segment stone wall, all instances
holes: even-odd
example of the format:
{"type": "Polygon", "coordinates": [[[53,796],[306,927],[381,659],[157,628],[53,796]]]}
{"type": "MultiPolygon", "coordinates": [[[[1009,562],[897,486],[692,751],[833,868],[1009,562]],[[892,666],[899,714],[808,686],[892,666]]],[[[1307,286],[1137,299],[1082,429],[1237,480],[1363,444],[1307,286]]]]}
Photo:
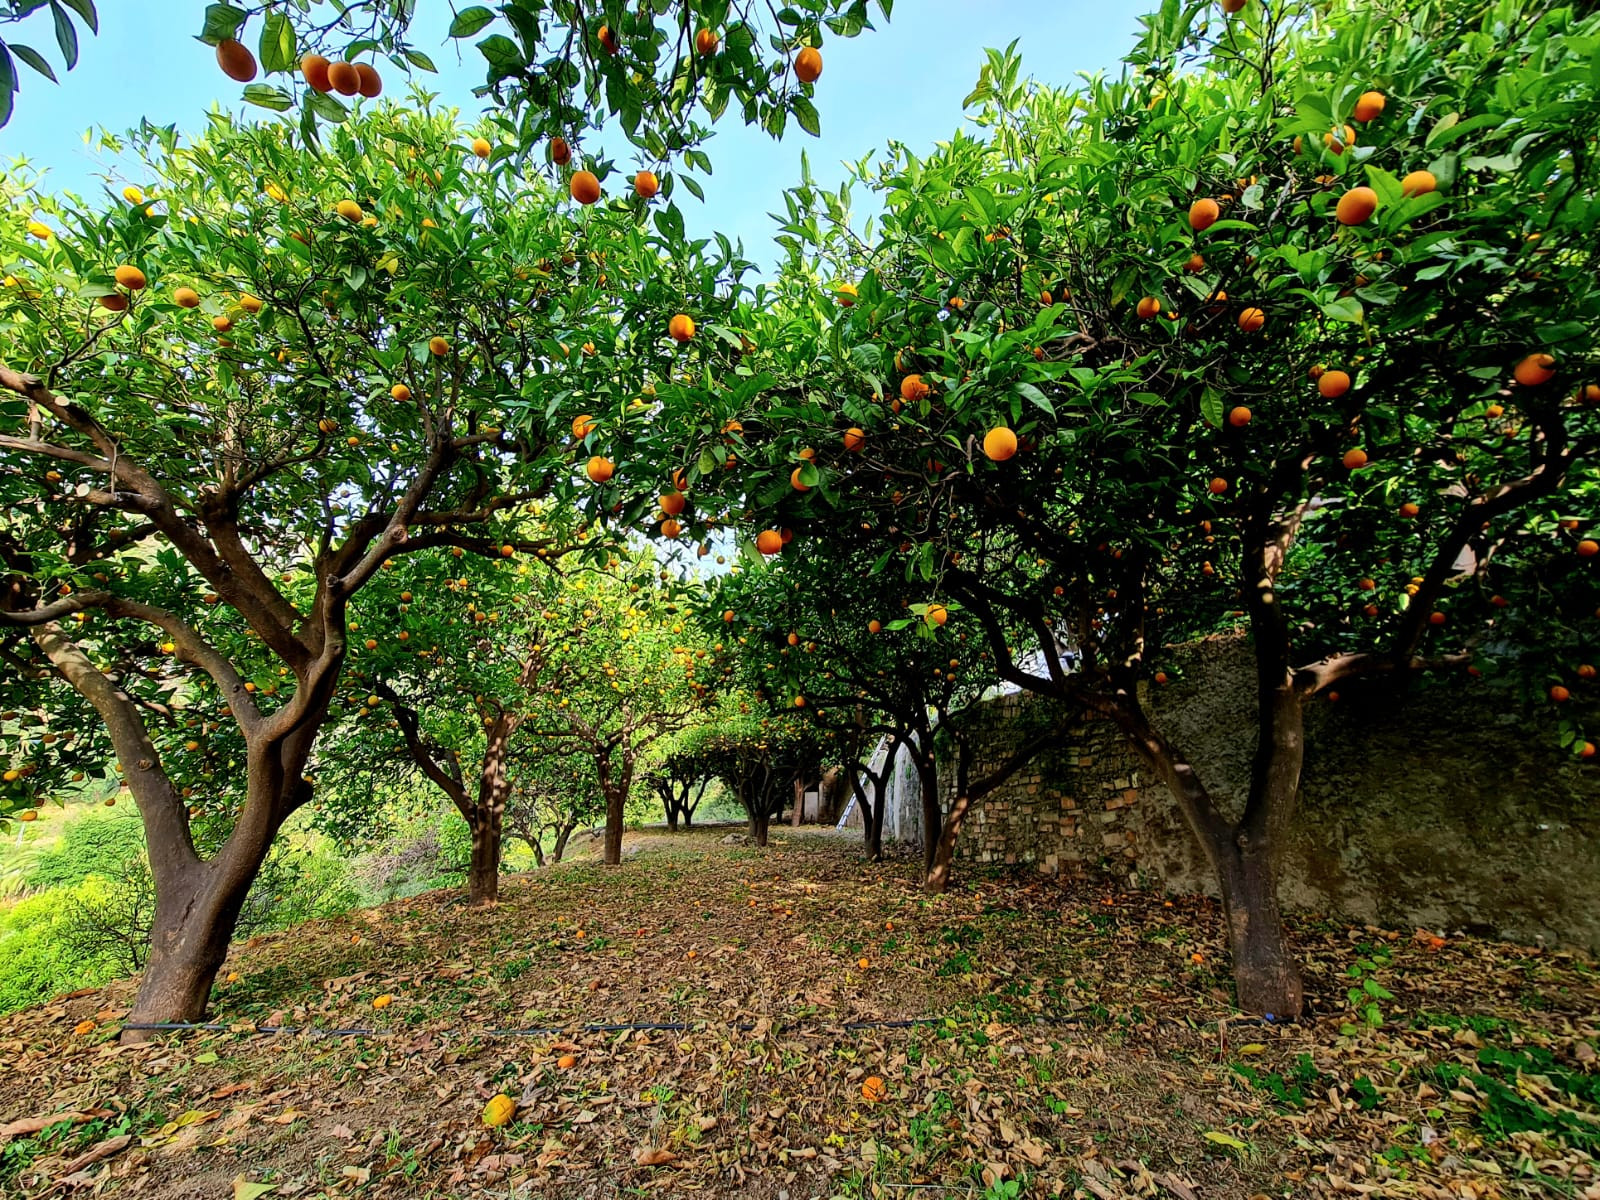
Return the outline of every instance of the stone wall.
{"type": "MultiPolygon", "coordinates": [[[[1506,694],[1483,685],[1422,687],[1401,695],[1389,685],[1343,691],[1339,703],[1315,702],[1307,717],[1307,751],[1301,798],[1280,895],[1289,903],[1364,920],[1560,944],[1600,952],[1600,765],[1583,765],[1557,747],[1547,715],[1516,710],[1506,694]]],[[[1070,726],[1060,741],[971,812],[958,851],[966,859],[992,863],[1032,863],[1048,874],[1113,876],[1178,892],[1215,891],[1209,868],[1170,795],[1106,722],[1070,726]]],[[[1145,696],[1154,718],[1223,805],[1236,813],[1246,793],[1254,744],[1253,677],[1247,649],[1235,639],[1216,639],[1169,651],[1162,664],[1172,681],[1145,696]]],[[[1022,706],[1040,702],[1013,694],[988,702],[978,774],[1007,753],[1022,706]]],[[[943,772],[945,786],[953,788],[953,769],[943,772]]]]}

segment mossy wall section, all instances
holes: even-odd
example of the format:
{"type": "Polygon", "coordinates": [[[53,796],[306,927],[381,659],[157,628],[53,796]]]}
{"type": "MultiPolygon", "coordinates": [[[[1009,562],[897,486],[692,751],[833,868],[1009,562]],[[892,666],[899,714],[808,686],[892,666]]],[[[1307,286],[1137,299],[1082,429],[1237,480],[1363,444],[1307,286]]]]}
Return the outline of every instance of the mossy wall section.
{"type": "MultiPolygon", "coordinates": [[[[1558,747],[1548,713],[1525,710],[1506,693],[1463,678],[1398,692],[1391,686],[1341,689],[1339,702],[1315,701],[1308,714],[1306,755],[1300,802],[1280,894],[1293,905],[1383,924],[1472,933],[1600,951],[1600,758],[1585,765],[1558,747]]],[[[1176,892],[1216,891],[1207,863],[1170,795],[1107,722],[1066,724],[1061,741],[991,796],[970,815],[958,853],[972,861],[1035,864],[1047,874],[1111,876],[1176,892]]],[[[1223,807],[1237,813],[1247,792],[1254,737],[1253,668],[1240,640],[1219,638],[1166,651],[1161,662],[1171,681],[1144,696],[1159,727],[1190,760],[1223,807]]],[[[1021,707],[1039,702],[1015,695],[993,700],[985,707],[982,768],[1004,757],[1021,707]]]]}

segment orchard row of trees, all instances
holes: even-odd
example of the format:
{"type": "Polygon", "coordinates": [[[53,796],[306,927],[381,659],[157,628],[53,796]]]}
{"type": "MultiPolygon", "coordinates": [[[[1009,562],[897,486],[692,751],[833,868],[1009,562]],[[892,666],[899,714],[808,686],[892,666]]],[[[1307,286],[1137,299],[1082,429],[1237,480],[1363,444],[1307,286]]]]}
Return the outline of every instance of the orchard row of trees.
{"type": "MultiPolygon", "coordinates": [[[[783,268],[765,282],[727,239],[694,242],[656,174],[612,200],[573,164],[556,78],[685,165],[688,112],[719,114],[717,71],[746,71],[731,34],[689,98],[636,69],[636,100],[617,92],[593,13],[568,22],[567,50],[602,55],[577,73],[527,53],[477,138],[444,115],[376,104],[316,129],[215,120],[203,140],[147,128],[116,144],[145,174],[94,203],[5,179],[0,500],[7,686],[29,694],[6,733],[12,808],[115,760],[146,825],[157,898],[154,943],[133,1020],[187,1019],[201,1012],[248,887],[284,820],[317,797],[316,772],[419,771],[451,799],[473,831],[472,895],[488,899],[513,798],[562,790],[558,758],[580,757],[608,816],[607,861],[619,859],[622,805],[647,759],[678,814],[699,780],[725,779],[759,837],[796,783],[842,765],[879,853],[886,779],[870,767],[879,741],[911,752],[921,785],[929,888],[945,887],[964,816],[1055,732],[1019,728],[1010,757],[980,777],[965,718],[997,682],[1115,723],[1170,788],[1217,872],[1243,1008],[1294,1017],[1302,986],[1277,908],[1277,876],[1298,789],[1307,706],[1369,680],[1535,675],[1558,737],[1585,758],[1594,750],[1561,705],[1595,673],[1582,667],[1600,603],[1589,522],[1600,381],[1597,17],[1558,2],[1249,0],[1160,6],[1117,77],[1066,90],[1026,81],[1013,53],[992,53],[969,103],[977,126],[922,158],[901,145],[832,194],[808,178],[785,198],[783,268]],[[1138,699],[1169,644],[1244,625],[1255,657],[1256,756],[1247,802],[1231,812],[1138,699]],[[703,591],[659,576],[645,537],[676,567],[738,555],[703,591]],[[202,857],[189,833],[195,810],[230,819],[228,840],[202,857]],[[859,187],[879,193],[882,215],[857,229],[849,205],[859,187]],[[523,168],[541,145],[561,187],[523,168]]],[[[605,4],[619,58],[666,66],[664,21],[605,4]]],[[[769,125],[806,93],[772,89],[770,63],[742,117],[769,125]]],[[[837,3],[780,26],[859,32],[865,6],[837,3]]],[[[687,27],[738,13],[697,0],[665,7],[687,27]]]]}

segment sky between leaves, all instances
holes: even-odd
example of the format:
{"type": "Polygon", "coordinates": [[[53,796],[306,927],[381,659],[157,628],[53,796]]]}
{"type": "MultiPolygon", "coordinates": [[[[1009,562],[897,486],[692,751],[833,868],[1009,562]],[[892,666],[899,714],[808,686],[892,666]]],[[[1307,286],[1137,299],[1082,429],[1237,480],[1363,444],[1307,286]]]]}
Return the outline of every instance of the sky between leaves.
{"type": "MultiPolygon", "coordinates": [[[[977,78],[985,48],[1020,39],[1026,71],[1044,80],[1064,84],[1077,72],[1115,71],[1137,28],[1137,15],[1152,5],[1125,0],[901,0],[889,25],[853,40],[831,39],[825,46],[825,72],[815,99],[822,119],[822,138],[809,138],[794,126],[781,144],[726,117],[709,147],[715,169],[704,205],[682,190],[678,195],[691,237],[720,232],[744,241],[749,258],[769,266],[776,261],[769,213],[781,207],[781,190],[798,181],[801,150],[807,151],[818,183],[833,187],[845,177],[840,163],[882,149],[891,136],[922,152],[962,124],[961,101],[977,78]]],[[[99,4],[101,34],[83,39],[80,65],[57,86],[24,69],[16,115],[0,133],[0,166],[24,156],[35,168],[49,168],[48,187],[92,194],[111,162],[82,137],[91,126],[122,132],[142,119],[196,131],[213,102],[239,108],[237,87],[217,70],[213,50],[192,38],[199,25],[199,7],[188,0],[112,0],[99,4]]],[[[450,13],[444,0],[425,0],[415,28],[414,43],[434,58],[440,75],[414,78],[470,120],[480,109],[470,90],[483,79],[483,61],[470,40],[452,44],[445,36],[450,13]]],[[[36,45],[61,70],[46,20],[12,30],[16,39],[36,45]]],[[[406,95],[404,79],[383,63],[387,98],[406,95]]],[[[632,171],[625,144],[608,146],[620,166],[632,171]]],[[[265,110],[249,109],[253,119],[277,119],[265,110]]]]}

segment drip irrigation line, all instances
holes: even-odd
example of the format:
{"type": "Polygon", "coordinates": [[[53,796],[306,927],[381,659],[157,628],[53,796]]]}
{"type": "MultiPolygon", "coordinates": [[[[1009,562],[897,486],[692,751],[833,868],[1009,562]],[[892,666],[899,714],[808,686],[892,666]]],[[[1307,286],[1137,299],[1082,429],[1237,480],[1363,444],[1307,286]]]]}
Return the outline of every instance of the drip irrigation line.
{"type": "MultiPolygon", "coordinates": [[[[313,1026],[231,1024],[220,1022],[129,1022],[120,1027],[126,1032],[230,1032],[254,1035],[302,1035],[310,1037],[393,1037],[397,1030],[360,1028],[326,1029],[313,1026]]],[[[474,1032],[477,1037],[537,1037],[570,1034],[645,1032],[686,1032],[719,1028],[710,1024],[682,1022],[633,1022],[629,1023],[592,1023],[579,1026],[548,1026],[517,1028],[492,1028],[474,1032]]],[[[899,1029],[944,1023],[949,1017],[855,1021],[845,1022],[835,1027],[844,1032],[872,1029],[899,1029]]],[[[784,1033],[804,1028],[809,1022],[796,1021],[769,1026],[774,1033],[784,1033]]],[[[757,1029],[756,1022],[740,1022],[724,1027],[740,1033],[757,1029]]],[[[475,1034],[469,1030],[456,1030],[463,1034],[475,1034]]]]}

